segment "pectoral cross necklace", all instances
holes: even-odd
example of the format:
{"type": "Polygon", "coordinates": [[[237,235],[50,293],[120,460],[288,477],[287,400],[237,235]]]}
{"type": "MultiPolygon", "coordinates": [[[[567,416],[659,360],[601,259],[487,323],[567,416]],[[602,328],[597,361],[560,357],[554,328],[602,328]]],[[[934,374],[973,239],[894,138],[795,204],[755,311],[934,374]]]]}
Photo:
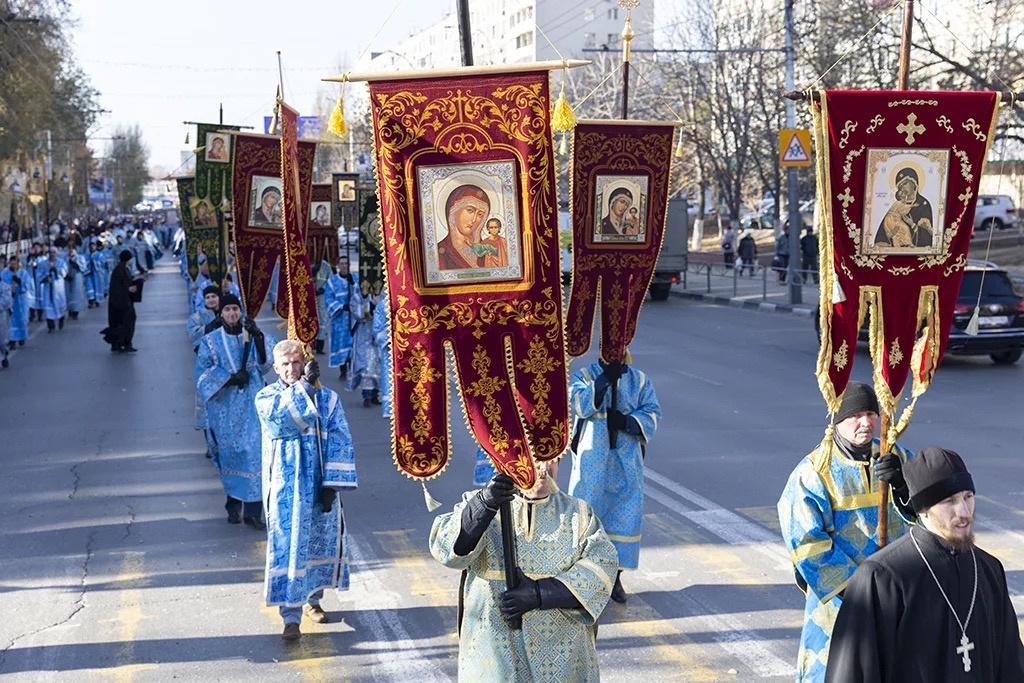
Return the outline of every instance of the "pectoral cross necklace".
{"type": "Polygon", "coordinates": [[[976,600],[978,584],[978,573],[976,556],[972,547],[971,554],[974,570],[974,583],[970,605],[965,619],[962,623],[952,603],[946,594],[934,571],[927,560],[911,530],[910,535],[915,546],[930,573],[946,603],[949,607],[961,631],[960,647],[955,650],[957,654],[961,655],[965,672],[971,672],[971,663],[970,652],[975,649],[975,645],[969,639],[966,633],[966,629],[972,615],[976,600]]]}

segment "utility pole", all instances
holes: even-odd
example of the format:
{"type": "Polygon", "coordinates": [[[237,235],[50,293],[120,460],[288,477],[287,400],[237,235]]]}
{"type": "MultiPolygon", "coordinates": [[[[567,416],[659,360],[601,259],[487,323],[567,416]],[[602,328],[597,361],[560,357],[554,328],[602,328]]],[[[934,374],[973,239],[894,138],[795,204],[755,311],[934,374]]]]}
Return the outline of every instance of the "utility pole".
{"type": "MultiPolygon", "coordinates": [[[[791,167],[787,169],[787,192],[789,235],[789,260],[787,278],[789,289],[789,304],[802,304],[802,280],[800,276],[801,257],[800,240],[803,224],[799,209],[797,168],[791,167]]],[[[794,0],[785,0],[785,46],[786,68],[786,92],[795,90],[794,32],[794,0]]],[[[786,128],[796,128],[796,102],[786,99],[786,128]]]]}
{"type": "Polygon", "coordinates": [[[471,66],[474,64],[473,59],[472,38],[470,26],[469,0],[458,0],[457,5],[458,23],[463,66],[471,66]]]}

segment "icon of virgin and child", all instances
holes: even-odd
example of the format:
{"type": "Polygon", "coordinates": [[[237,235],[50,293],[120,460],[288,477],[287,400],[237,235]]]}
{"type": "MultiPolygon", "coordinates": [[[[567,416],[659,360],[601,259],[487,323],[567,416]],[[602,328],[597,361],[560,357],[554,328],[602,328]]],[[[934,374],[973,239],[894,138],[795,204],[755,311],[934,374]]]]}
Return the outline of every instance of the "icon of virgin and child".
{"type": "Polygon", "coordinates": [[[503,268],[508,266],[508,248],[506,240],[502,235],[503,227],[501,218],[491,215],[491,201],[487,193],[476,185],[464,184],[455,188],[449,195],[445,203],[447,235],[437,243],[438,266],[440,270],[455,270],[479,268],[503,268]]]}
{"type": "Polygon", "coordinates": [[[898,248],[914,248],[929,247],[933,246],[933,209],[931,203],[919,193],[920,181],[916,170],[908,167],[898,170],[895,179],[895,200],[882,219],[875,234],[874,245],[898,248]]]}

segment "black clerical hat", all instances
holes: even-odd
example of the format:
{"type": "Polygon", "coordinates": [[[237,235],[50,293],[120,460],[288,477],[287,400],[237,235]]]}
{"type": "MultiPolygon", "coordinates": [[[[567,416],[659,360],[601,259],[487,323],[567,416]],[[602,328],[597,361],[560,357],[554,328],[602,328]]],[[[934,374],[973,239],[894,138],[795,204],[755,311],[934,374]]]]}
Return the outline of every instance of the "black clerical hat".
{"type": "Polygon", "coordinates": [[[834,417],[834,423],[837,424],[850,417],[862,412],[873,412],[877,414],[881,411],[874,389],[869,385],[865,383],[850,381],[847,386],[842,396],[841,405],[834,417]]]}
{"type": "Polygon", "coordinates": [[[962,459],[956,452],[938,447],[926,447],[903,465],[903,473],[909,489],[911,505],[915,511],[920,512],[957,493],[964,491],[976,492],[973,479],[962,459]]]}
{"type": "Polygon", "coordinates": [[[204,297],[209,294],[216,294],[221,295],[221,289],[215,285],[210,285],[205,287],[202,293],[204,297]]]}
{"type": "Polygon", "coordinates": [[[220,298],[220,310],[222,310],[226,307],[230,305],[234,305],[241,308],[241,303],[237,296],[230,294],[222,294],[220,298]]]}

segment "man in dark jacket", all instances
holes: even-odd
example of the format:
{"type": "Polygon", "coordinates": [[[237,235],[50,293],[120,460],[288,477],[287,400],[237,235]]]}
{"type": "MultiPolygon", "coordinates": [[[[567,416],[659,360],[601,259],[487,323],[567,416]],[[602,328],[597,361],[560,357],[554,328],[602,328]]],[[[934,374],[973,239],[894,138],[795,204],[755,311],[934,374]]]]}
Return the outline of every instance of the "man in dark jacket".
{"type": "Polygon", "coordinates": [[[137,287],[127,266],[134,256],[129,250],[122,250],[119,257],[119,264],[112,270],[108,303],[108,327],[101,331],[106,342],[110,344],[112,353],[133,352],[137,350],[132,344],[134,335],[136,318],[133,295],[137,292],[137,287]]]}
{"type": "Polygon", "coordinates": [[[800,242],[802,262],[802,269],[804,272],[805,281],[808,276],[812,274],[815,284],[819,283],[818,262],[818,237],[814,234],[812,226],[808,226],[805,233],[801,238],[800,242]]]}
{"type": "Polygon", "coordinates": [[[743,274],[744,269],[749,269],[750,277],[754,277],[757,252],[757,246],[751,230],[747,229],[739,242],[738,251],[738,255],[742,260],[742,264],[739,272],[739,276],[743,274]]]}

